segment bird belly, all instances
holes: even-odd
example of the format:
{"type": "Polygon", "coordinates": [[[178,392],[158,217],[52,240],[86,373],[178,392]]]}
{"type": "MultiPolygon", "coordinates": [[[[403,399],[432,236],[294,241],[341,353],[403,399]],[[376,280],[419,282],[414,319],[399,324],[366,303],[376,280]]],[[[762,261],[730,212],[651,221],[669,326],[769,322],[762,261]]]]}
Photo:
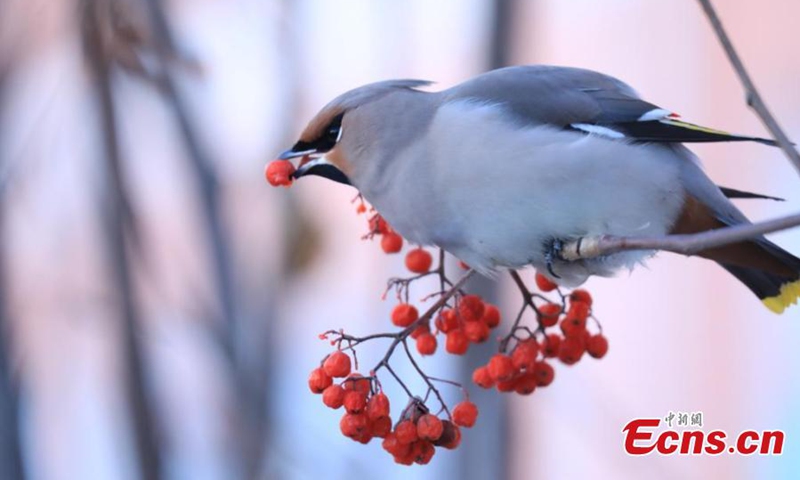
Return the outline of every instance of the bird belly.
{"type": "MultiPolygon", "coordinates": [[[[440,246],[485,274],[503,268],[518,268],[528,265],[544,270],[548,246],[556,239],[564,241],[595,235],[645,236],[665,234],[679,215],[684,195],[679,179],[680,158],[668,148],[658,145],[637,145],[545,126],[527,127],[510,123],[499,106],[455,102],[440,107],[425,137],[402,151],[381,174],[359,186],[366,197],[398,232],[413,243],[440,246]]],[[[581,284],[589,275],[610,275],[620,268],[633,266],[648,256],[650,252],[625,252],[601,258],[576,262],[556,262],[554,269],[566,285],[581,284]]]]}
{"type": "MultiPolygon", "coordinates": [[[[596,136],[559,130],[549,127],[521,127],[505,121],[496,106],[455,105],[442,107],[433,122],[429,137],[428,159],[432,166],[433,189],[442,193],[433,203],[446,212],[439,221],[449,225],[435,236],[435,242],[477,268],[485,271],[503,267],[516,268],[530,264],[540,269],[545,268],[548,248],[555,239],[565,241],[593,235],[642,236],[665,234],[679,215],[684,195],[679,176],[681,158],[662,145],[636,145],[596,136]]],[[[554,269],[566,284],[580,284],[590,275],[609,275],[624,267],[631,267],[649,256],[651,252],[626,252],[597,259],[577,262],[556,262],[554,269]]]]}

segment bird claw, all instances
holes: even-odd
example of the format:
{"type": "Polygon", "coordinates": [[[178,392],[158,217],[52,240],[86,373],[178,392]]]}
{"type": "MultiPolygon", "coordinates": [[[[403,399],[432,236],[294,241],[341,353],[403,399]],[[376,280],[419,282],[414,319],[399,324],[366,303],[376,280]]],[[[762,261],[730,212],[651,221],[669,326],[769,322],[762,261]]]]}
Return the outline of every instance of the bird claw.
{"type": "Polygon", "coordinates": [[[561,253],[563,246],[563,242],[558,239],[554,239],[548,246],[545,255],[545,260],[547,269],[551,276],[560,279],[561,277],[554,272],[553,268],[553,264],[555,260],[563,260],[561,253]]]}

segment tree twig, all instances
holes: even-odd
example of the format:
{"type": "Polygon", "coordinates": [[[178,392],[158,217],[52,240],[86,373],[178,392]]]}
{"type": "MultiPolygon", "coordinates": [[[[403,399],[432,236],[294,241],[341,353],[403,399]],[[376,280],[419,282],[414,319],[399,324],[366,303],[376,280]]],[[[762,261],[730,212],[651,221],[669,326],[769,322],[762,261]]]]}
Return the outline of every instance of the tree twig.
{"type": "Polygon", "coordinates": [[[97,0],[88,0],[84,3],[83,34],[84,48],[96,86],[97,101],[101,117],[105,182],[101,200],[101,215],[106,241],[107,252],[111,270],[111,283],[119,296],[124,360],[127,371],[127,386],[141,478],[154,479],[161,478],[162,469],[158,438],[146,388],[142,346],[139,337],[139,317],[134,298],[134,289],[130,263],[127,255],[124,217],[125,207],[129,204],[121,167],[121,155],[116,124],[116,115],[113,97],[109,60],[102,50],[99,34],[97,0]]]}
{"type": "Polygon", "coordinates": [[[685,255],[693,255],[703,250],[751,239],[764,234],[800,226],[800,213],[756,224],[744,224],[712,230],[694,234],[687,234],[647,237],[620,237],[607,235],[582,238],[564,245],[561,252],[561,256],[564,260],[573,261],[607,255],[622,251],[637,250],[659,250],[668,251],[685,255]]]}
{"type": "Polygon", "coordinates": [[[713,28],[745,90],[747,104],[753,109],[777,142],[779,146],[793,164],[796,170],[800,173],[800,155],[767,107],[727,34],[710,0],[698,0],[713,28]]]}
{"type": "MultiPolygon", "coordinates": [[[[19,424],[19,382],[13,371],[13,354],[14,350],[10,333],[10,318],[7,295],[9,282],[8,273],[5,268],[7,256],[6,221],[5,215],[8,205],[4,182],[0,178],[0,470],[10,477],[24,480],[27,476],[22,458],[19,424]]],[[[10,60],[2,56],[0,51],[0,120],[3,120],[3,101],[6,97],[5,83],[10,67],[10,60]]],[[[8,9],[7,3],[0,3],[0,13],[8,9]]],[[[2,159],[0,159],[0,170],[2,167],[2,159]]]]}

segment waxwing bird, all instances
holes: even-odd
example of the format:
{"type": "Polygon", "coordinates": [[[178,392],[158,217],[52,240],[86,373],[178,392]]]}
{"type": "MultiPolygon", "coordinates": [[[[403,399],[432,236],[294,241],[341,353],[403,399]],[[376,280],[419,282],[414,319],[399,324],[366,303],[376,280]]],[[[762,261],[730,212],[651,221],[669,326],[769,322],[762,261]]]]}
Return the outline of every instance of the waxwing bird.
{"type": "MultiPolygon", "coordinates": [[[[654,252],[622,252],[598,258],[568,262],[557,256],[560,243],[596,235],[647,236],[694,233],[749,222],[728,198],[752,195],[715,186],[683,143],[751,141],[774,145],[771,140],[730,134],[684,122],[676,115],[643,100],[628,85],[612,77],[585,69],[545,66],[519,66],[490,71],[444,91],[430,92],[419,89],[431,83],[412,79],[374,83],[349,91],[330,102],[308,124],[296,144],[279,158],[306,157],[293,177],[317,175],[356,187],[399,233],[415,244],[440,246],[484,274],[505,268],[519,268],[530,265],[557,278],[560,284],[576,286],[592,275],[606,276],[644,260],[654,252]]],[[[779,314],[800,297],[800,260],[761,236],[753,240],[705,250],[699,254],[720,264],[755,293],[769,309],[779,314]]]]}

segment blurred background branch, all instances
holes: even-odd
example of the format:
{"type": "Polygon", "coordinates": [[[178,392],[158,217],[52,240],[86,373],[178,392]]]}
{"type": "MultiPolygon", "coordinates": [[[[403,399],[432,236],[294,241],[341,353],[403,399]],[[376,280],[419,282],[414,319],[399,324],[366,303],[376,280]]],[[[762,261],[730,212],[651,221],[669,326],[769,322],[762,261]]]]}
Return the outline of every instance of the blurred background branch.
{"type": "Polygon", "coordinates": [[[99,129],[102,133],[102,187],[98,196],[98,206],[104,233],[109,272],[119,308],[121,347],[125,370],[125,381],[140,475],[147,480],[156,480],[162,477],[163,470],[160,443],[145,374],[145,354],[141,339],[143,338],[132,279],[132,270],[126,241],[131,223],[126,224],[125,219],[134,218],[122,167],[122,154],[119,143],[117,124],[117,110],[114,102],[112,80],[112,58],[105,49],[101,31],[103,22],[110,22],[112,17],[106,15],[107,0],[85,0],[82,20],[84,49],[93,78],[97,105],[99,112],[99,129]]]}
{"type": "MultiPolygon", "coordinates": [[[[508,397],[495,394],[492,390],[480,390],[473,393],[474,398],[482,407],[482,419],[474,436],[475,441],[465,442],[458,450],[459,479],[476,480],[488,478],[507,478],[509,474],[509,430],[508,397]]],[[[487,53],[483,69],[490,70],[512,65],[512,60],[515,16],[518,12],[518,0],[490,0],[487,53]]],[[[471,385],[473,370],[484,364],[494,345],[484,348],[470,349],[460,364],[460,376],[458,381],[464,385],[471,385]]],[[[497,279],[481,276],[475,276],[470,282],[470,291],[481,296],[489,303],[500,304],[501,283],[497,279]]]]}
{"type": "MultiPolygon", "coordinates": [[[[19,401],[20,381],[13,362],[15,349],[12,340],[10,313],[8,308],[7,251],[6,209],[8,204],[4,182],[0,181],[0,472],[10,478],[23,480],[27,477],[22,459],[20,423],[20,405],[19,401]]],[[[4,56],[0,52],[0,131],[3,127],[5,91],[5,81],[8,69],[4,56]]],[[[3,157],[0,153],[0,170],[3,170],[3,157]]],[[[0,13],[4,4],[0,1],[0,13]]]]}

